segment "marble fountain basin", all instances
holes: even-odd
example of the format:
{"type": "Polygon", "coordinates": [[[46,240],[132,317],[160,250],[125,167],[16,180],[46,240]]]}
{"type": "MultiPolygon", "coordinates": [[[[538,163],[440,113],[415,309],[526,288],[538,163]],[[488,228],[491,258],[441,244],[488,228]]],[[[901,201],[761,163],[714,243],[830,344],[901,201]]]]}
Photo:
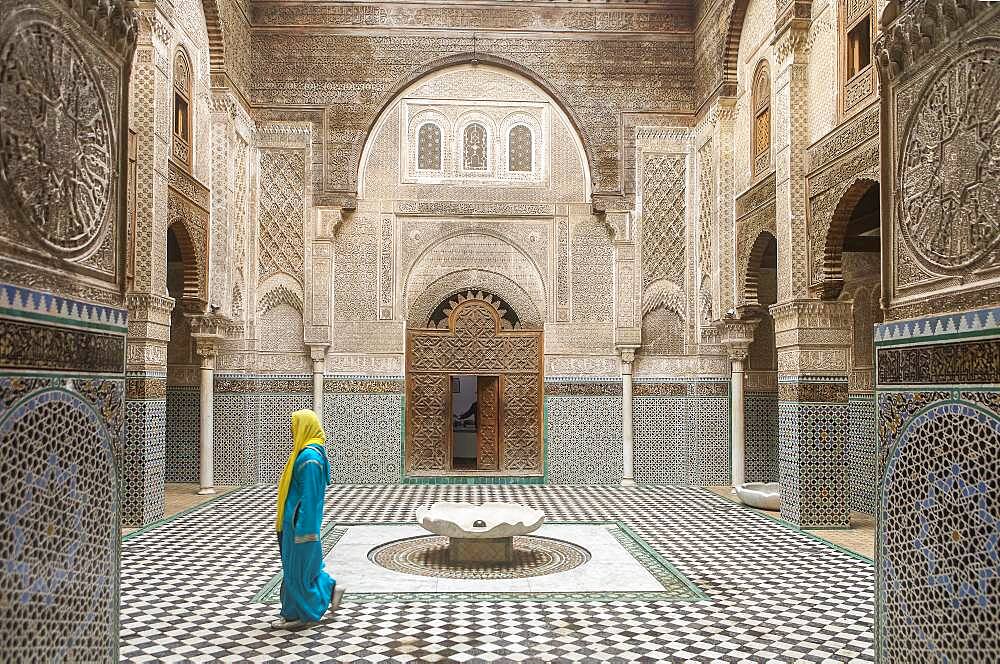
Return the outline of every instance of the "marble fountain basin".
{"type": "Polygon", "coordinates": [[[543,525],[545,517],[542,512],[516,503],[489,502],[478,505],[466,502],[453,502],[443,501],[417,509],[416,516],[418,523],[429,532],[449,538],[449,560],[459,563],[511,563],[513,556],[513,537],[532,533],[543,525]]]}
{"type": "Polygon", "coordinates": [[[779,483],[775,482],[767,483],[747,483],[738,485],[734,488],[737,495],[744,504],[755,508],[773,511],[778,511],[780,506],[780,500],[779,483]]]}

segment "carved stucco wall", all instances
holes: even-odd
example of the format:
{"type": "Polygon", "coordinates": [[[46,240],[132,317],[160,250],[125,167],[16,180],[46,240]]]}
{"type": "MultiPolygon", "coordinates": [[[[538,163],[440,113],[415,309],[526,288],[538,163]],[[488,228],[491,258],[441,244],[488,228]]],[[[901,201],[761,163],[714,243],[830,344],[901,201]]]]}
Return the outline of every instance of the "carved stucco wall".
{"type": "Polygon", "coordinates": [[[619,128],[625,112],[686,112],[693,109],[690,18],[679,11],[657,13],[640,24],[627,17],[621,31],[597,35],[577,35],[556,40],[544,34],[504,34],[515,23],[552,24],[569,22],[582,33],[607,30],[603,21],[593,20],[587,28],[587,17],[600,14],[589,9],[547,12],[526,8],[454,8],[442,6],[429,11],[406,7],[387,10],[386,24],[398,20],[408,27],[476,20],[482,28],[497,27],[502,32],[469,34],[383,33],[365,35],[345,29],[353,24],[354,8],[301,5],[266,5],[254,10],[253,59],[271,63],[252,84],[251,99],[262,106],[296,105],[316,108],[328,131],[323,142],[323,169],[315,171],[316,178],[325,178],[317,191],[354,190],[354,175],[368,128],[405,83],[447,58],[476,52],[482,60],[505,61],[544,80],[572,113],[589,152],[594,191],[631,191],[631,169],[625,168],[619,128]],[[291,24],[301,28],[293,34],[276,28],[291,24]]]}
{"type": "Polygon", "coordinates": [[[517,73],[486,65],[463,65],[437,72],[416,82],[388,107],[376,126],[362,159],[360,198],[355,212],[345,213],[335,232],[333,367],[357,361],[348,357],[397,355],[392,366],[400,366],[404,325],[424,325],[428,307],[466,288],[483,288],[504,298],[525,322],[545,323],[547,355],[613,355],[612,243],[607,226],[591,212],[589,176],[583,146],[568,118],[546,93],[517,73]],[[487,126],[490,137],[489,168],[480,174],[461,171],[462,126],[471,117],[487,126]],[[506,133],[515,121],[531,125],[536,151],[532,173],[506,174],[506,133]],[[415,171],[418,127],[429,120],[441,126],[443,146],[440,172],[415,171]]]}
{"type": "MultiPolygon", "coordinates": [[[[775,15],[774,3],[767,0],[749,0],[739,44],[737,66],[737,88],[735,114],[734,167],[734,190],[739,195],[751,186],[750,152],[751,120],[750,99],[754,72],[762,58],[771,63],[771,39],[773,34],[775,15]]],[[[772,111],[772,154],[773,152],[775,123],[772,111]]],[[[772,91],[774,87],[773,77],[774,66],[770,69],[772,77],[772,91]]]]}
{"type": "Polygon", "coordinates": [[[833,128],[838,121],[837,112],[838,48],[837,21],[840,4],[839,0],[816,0],[812,5],[812,22],[809,28],[808,38],[811,52],[818,57],[809,57],[806,69],[808,80],[808,103],[807,108],[808,120],[809,142],[813,143],[833,128]]]}

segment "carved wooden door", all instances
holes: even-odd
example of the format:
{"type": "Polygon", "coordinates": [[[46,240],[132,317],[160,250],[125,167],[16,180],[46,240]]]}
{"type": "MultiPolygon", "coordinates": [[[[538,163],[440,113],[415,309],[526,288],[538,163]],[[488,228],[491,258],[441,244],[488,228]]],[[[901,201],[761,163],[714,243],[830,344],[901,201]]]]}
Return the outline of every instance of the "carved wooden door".
{"type": "Polygon", "coordinates": [[[500,379],[496,376],[477,376],[477,470],[498,470],[499,411],[499,393],[498,384],[500,379]]]}
{"type": "Polygon", "coordinates": [[[543,473],[542,424],[542,330],[502,330],[500,315],[491,303],[481,300],[466,300],[449,312],[448,328],[409,329],[407,335],[406,370],[407,374],[405,470],[408,474],[441,475],[451,471],[450,447],[451,415],[450,383],[453,375],[475,375],[486,381],[477,384],[482,405],[478,414],[481,430],[477,437],[477,469],[516,475],[539,475],[543,473]],[[482,390],[492,395],[484,403],[482,390]]]}

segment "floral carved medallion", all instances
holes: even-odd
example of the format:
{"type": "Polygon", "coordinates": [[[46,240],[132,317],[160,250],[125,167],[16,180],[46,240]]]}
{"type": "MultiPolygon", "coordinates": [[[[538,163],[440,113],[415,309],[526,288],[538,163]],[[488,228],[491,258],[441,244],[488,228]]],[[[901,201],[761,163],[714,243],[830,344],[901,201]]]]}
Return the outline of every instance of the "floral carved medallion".
{"type": "Polygon", "coordinates": [[[1000,242],[1000,140],[995,126],[1000,112],[1000,46],[994,42],[969,51],[942,68],[927,86],[916,105],[903,134],[899,179],[900,184],[899,221],[903,238],[917,260],[932,272],[949,274],[973,269],[990,255],[1000,242]]]}
{"type": "Polygon", "coordinates": [[[50,251],[69,258],[79,258],[95,248],[104,233],[113,190],[112,123],[100,81],[69,36],[46,20],[14,18],[0,31],[0,180],[25,223],[50,251]]]}

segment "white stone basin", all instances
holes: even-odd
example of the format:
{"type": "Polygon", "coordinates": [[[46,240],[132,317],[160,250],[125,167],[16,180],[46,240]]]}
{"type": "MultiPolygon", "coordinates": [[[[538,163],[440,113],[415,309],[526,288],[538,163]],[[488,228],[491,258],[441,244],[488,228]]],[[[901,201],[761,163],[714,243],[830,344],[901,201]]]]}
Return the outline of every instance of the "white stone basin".
{"type": "Polygon", "coordinates": [[[533,532],[543,524],[545,518],[543,512],[515,503],[488,502],[480,505],[464,502],[451,502],[443,501],[417,509],[416,515],[418,523],[427,530],[435,534],[459,539],[485,539],[508,538],[533,532]],[[475,525],[477,521],[481,521],[483,525],[475,525]]]}
{"type": "Polygon", "coordinates": [[[768,483],[747,483],[734,487],[738,496],[743,503],[751,507],[773,511],[778,511],[780,506],[780,500],[779,483],[775,482],[768,483]]]}

